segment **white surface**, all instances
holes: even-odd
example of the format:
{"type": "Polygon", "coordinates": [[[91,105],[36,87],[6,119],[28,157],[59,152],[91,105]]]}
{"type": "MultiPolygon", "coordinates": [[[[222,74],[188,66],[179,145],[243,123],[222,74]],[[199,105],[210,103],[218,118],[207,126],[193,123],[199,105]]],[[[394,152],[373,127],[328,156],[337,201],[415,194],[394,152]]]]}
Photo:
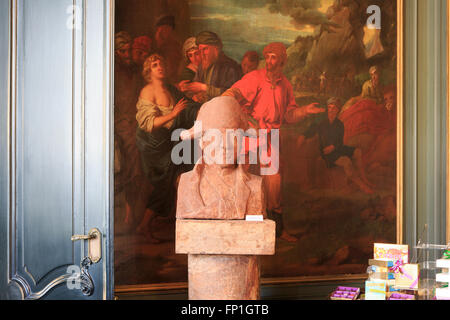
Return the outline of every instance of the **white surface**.
{"type": "Polygon", "coordinates": [[[449,283],[450,281],[450,274],[448,273],[439,273],[437,274],[436,275],[436,281],[438,282],[442,282],[449,283]]]}
{"type": "Polygon", "coordinates": [[[448,288],[436,288],[436,297],[437,299],[441,298],[450,299],[450,289],[448,288]]]}
{"type": "Polygon", "coordinates": [[[439,268],[445,268],[449,269],[450,267],[450,259],[440,259],[436,260],[436,267],[439,268]]]}
{"type": "Polygon", "coordinates": [[[246,217],[246,221],[262,221],[260,222],[264,221],[264,219],[263,215],[247,215],[246,217]]]}

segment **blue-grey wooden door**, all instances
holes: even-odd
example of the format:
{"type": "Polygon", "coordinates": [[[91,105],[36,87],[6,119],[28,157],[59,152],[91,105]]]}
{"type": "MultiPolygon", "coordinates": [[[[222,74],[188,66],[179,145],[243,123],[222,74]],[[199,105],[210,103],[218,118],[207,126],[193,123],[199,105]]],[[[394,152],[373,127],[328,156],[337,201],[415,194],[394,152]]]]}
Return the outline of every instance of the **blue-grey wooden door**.
{"type": "Polygon", "coordinates": [[[112,122],[111,80],[112,44],[112,4],[110,0],[0,0],[0,225],[0,299],[112,299],[113,280],[111,240],[112,230],[111,160],[112,122]],[[101,231],[102,256],[100,261],[89,266],[87,271],[92,280],[93,291],[88,296],[81,292],[87,282],[79,283],[77,267],[88,254],[88,241],[71,241],[73,235],[86,235],[93,227],[101,231]]]}

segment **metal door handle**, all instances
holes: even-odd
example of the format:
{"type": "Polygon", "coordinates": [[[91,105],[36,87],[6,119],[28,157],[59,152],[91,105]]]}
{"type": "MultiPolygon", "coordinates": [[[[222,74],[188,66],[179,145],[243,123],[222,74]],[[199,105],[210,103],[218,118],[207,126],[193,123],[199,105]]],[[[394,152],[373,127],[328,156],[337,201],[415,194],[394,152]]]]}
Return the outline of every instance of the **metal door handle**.
{"type": "Polygon", "coordinates": [[[93,235],[75,235],[71,237],[72,242],[73,241],[88,240],[95,238],[95,236],[93,235]]]}
{"type": "Polygon", "coordinates": [[[88,240],[89,242],[88,249],[89,247],[89,252],[88,256],[92,262],[94,264],[99,262],[102,254],[101,251],[102,236],[101,232],[96,228],[94,228],[90,230],[88,235],[73,235],[71,238],[72,241],[77,241],[88,240]]]}

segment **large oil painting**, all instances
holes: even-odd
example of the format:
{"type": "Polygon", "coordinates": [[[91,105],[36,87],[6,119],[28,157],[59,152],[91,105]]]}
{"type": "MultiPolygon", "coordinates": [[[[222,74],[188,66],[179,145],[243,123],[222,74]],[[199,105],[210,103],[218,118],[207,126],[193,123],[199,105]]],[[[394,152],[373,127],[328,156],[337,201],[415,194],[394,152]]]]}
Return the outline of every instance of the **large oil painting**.
{"type": "Polygon", "coordinates": [[[187,282],[187,256],[175,254],[175,211],[177,178],[179,174],[190,170],[189,166],[175,168],[168,165],[167,148],[159,133],[176,127],[188,129],[202,103],[236,88],[247,88],[270,72],[272,66],[271,53],[276,53],[281,71],[279,81],[260,88],[262,96],[257,102],[247,101],[252,108],[268,111],[280,129],[280,170],[275,179],[268,179],[267,188],[270,215],[281,227],[277,235],[275,256],[262,257],[262,279],[279,279],[364,274],[375,242],[396,243],[398,235],[398,169],[398,91],[399,38],[398,2],[386,0],[115,0],[115,254],[115,283],[117,287],[173,285],[187,282]],[[270,107],[285,103],[268,99],[271,91],[282,85],[292,97],[291,105],[311,111],[294,121],[284,121],[280,110],[270,113],[270,107]]]}

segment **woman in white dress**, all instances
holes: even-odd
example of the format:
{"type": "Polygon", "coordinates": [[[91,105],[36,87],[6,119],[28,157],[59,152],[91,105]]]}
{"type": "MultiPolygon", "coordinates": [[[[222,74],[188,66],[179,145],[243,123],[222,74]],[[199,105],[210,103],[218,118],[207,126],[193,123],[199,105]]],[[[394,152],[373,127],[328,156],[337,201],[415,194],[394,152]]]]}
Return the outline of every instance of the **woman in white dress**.
{"type": "Polygon", "coordinates": [[[142,90],[137,105],[137,113],[136,117],[138,124],[136,136],[138,148],[141,154],[144,173],[154,188],[147,205],[147,209],[143,219],[138,228],[138,232],[144,234],[148,240],[155,243],[160,242],[153,237],[150,226],[150,221],[154,216],[173,217],[176,203],[176,183],[180,174],[192,170],[194,165],[194,159],[188,164],[175,165],[171,158],[172,149],[178,143],[172,141],[171,137],[173,132],[178,129],[190,129],[194,124],[200,105],[187,98],[177,89],[166,81],[166,68],[164,59],[161,55],[154,54],[145,61],[143,68],[143,76],[147,84],[142,90]]]}

